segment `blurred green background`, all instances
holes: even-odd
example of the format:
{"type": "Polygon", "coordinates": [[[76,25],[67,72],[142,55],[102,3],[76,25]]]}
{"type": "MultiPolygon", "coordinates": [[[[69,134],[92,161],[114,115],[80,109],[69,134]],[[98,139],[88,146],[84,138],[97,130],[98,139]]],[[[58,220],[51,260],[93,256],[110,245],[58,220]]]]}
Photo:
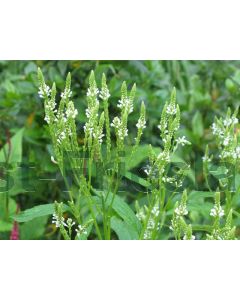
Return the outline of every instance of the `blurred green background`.
{"type": "MultiPolygon", "coordinates": [[[[227,107],[235,108],[239,105],[240,89],[240,61],[0,61],[0,150],[3,154],[4,145],[9,143],[9,138],[15,135],[14,145],[20,150],[14,155],[23,163],[33,163],[33,168],[23,171],[29,192],[27,193],[17,186],[11,189],[7,196],[9,203],[9,212],[4,211],[4,193],[0,193],[0,239],[9,239],[13,224],[9,220],[9,216],[19,210],[23,210],[38,204],[51,203],[62,198],[61,179],[56,166],[51,163],[50,156],[52,152],[50,140],[44,119],[43,102],[38,96],[37,67],[41,67],[47,83],[51,85],[55,81],[59,92],[63,89],[67,72],[71,72],[72,78],[73,99],[78,110],[77,125],[80,142],[83,135],[83,126],[85,121],[86,95],[88,84],[88,77],[91,70],[95,71],[96,79],[100,85],[102,72],[107,75],[109,89],[111,93],[110,108],[110,115],[115,116],[118,111],[116,105],[120,95],[120,88],[122,81],[126,81],[128,85],[137,84],[137,94],[134,113],[130,116],[128,141],[131,141],[136,132],[136,123],[139,116],[140,105],[141,101],[145,102],[147,110],[147,127],[143,136],[142,144],[162,145],[157,127],[165,101],[169,98],[173,85],[177,90],[177,101],[180,105],[182,116],[180,132],[191,142],[192,146],[180,151],[179,156],[192,165],[200,160],[204,153],[206,144],[212,143],[211,149],[215,148],[209,128],[213,122],[215,115],[225,115],[227,107]],[[44,180],[30,183],[29,178],[55,178],[57,173],[58,182],[44,180]]],[[[20,226],[21,239],[50,239],[56,236],[56,231],[47,217],[42,217],[24,224],[20,226]]],[[[197,176],[201,190],[205,188],[202,178],[202,173],[197,176]]],[[[3,169],[0,174],[3,179],[4,173],[3,169]]],[[[9,164],[12,158],[7,157],[9,164]]]]}

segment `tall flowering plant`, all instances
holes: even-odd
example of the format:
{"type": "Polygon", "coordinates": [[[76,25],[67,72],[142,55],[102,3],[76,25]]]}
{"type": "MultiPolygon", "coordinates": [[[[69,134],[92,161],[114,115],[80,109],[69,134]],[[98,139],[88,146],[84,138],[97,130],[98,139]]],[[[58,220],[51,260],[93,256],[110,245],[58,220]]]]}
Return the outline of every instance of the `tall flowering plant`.
{"type": "MultiPolygon", "coordinates": [[[[82,128],[77,129],[76,122],[78,112],[74,104],[71,86],[71,74],[67,76],[64,90],[58,98],[55,84],[50,88],[46,83],[40,68],[38,72],[39,84],[39,96],[44,99],[45,118],[53,146],[52,162],[58,165],[68,190],[69,199],[67,203],[55,202],[52,222],[60,231],[63,239],[85,239],[89,238],[108,239],[114,238],[127,239],[161,239],[163,234],[169,238],[188,240],[198,239],[197,231],[200,227],[192,224],[192,219],[188,205],[189,192],[183,185],[186,174],[189,170],[190,166],[181,167],[175,175],[169,173],[174,156],[179,147],[185,147],[191,144],[185,136],[179,136],[179,131],[181,115],[179,106],[176,101],[176,89],[172,91],[170,99],[164,105],[158,127],[161,144],[157,149],[149,145],[149,162],[145,169],[145,178],[139,178],[140,182],[146,189],[143,199],[135,202],[135,210],[120,196],[119,191],[124,177],[129,177],[129,173],[124,173],[121,166],[123,159],[125,164],[130,165],[140,146],[142,136],[146,127],[146,109],[142,101],[133,143],[129,146],[129,116],[133,113],[136,93],[136,84],[129,90],[125,82],[121,85],[120,97],[117,106],[119,112],[117,116],[112,117],[109,111],[109,103],[111,96],[107,83],[106,77],[103,73],[100,88],[92,71],[89,77],[89,85],[86,95],[87,108],[85,112],[86,122],[82,128]],[[69,169],[73,177],[74,184],[69,183],[69,169]],[[82,145],[77,141],[80,134],[84,136],[82,145]],[[127,152],[126,156],[122,155],[127,152]]],[[[209,170],[213,157],[209,152],[208,146],[203,159],[203,169],[207,186],[214,197],[215,201],[214,205],[209,212],[209,218],[213,218],[213,223],[200,228],[206,232],[205,239],[235,239],[235,228],[233,224],[232,194],[225,188],[226,205],[221,205],[221,194],[219,190],[213,193],[208,180],[209,170]],[[223,223],[224,215],[227,219],[223,223]]],[[[216,119],[212,127],[214,135],[220,150],[219,159],[233,164],[237,163],[240,156],[238,134],[236,127],[238,123],[237,111],[232,115],[229,109],[226,119],[216,119]]],[[[219,188],[225,187],[229,179],[220,177],[219,182],[219,188]]]]}

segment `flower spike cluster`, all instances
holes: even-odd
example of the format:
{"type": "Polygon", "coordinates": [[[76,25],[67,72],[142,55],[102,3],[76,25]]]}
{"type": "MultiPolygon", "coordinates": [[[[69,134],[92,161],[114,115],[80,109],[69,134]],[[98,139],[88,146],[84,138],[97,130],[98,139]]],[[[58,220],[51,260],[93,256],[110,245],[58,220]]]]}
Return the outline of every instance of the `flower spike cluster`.
{"type": "Polygon", "coordinates": [[[225,119],[221,118],[215,118],[215,122],[212,125],[212,130],[213,134],[216,138],[217,143],[220,150],[220,154],[219,157],[222,161],[226,161],[231,163],[235,163],[240,160],[240,145],[238,139],[238,131],[236,130],[238,125],[238,120],[237,116],[238,112],[237,108],[233,114],[231,114],[230,108],[229,108],[225,119]]]}

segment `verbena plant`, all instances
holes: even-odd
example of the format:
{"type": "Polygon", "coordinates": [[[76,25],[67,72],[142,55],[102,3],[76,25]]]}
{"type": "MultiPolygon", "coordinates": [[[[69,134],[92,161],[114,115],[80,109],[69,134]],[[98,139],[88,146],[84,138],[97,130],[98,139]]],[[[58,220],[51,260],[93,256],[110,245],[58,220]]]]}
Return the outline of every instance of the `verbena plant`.
{"type": "Polygon", "coordinates": [[[119,111],[118,116],[112,117],[109,111],[109,102],[111,97],[104,73],[102,77],[101,88],[98,88],[93,71],[90,75],[87,95],[86,124],[78,129],[75,122],[78,112],[72,100],[71,81],[71,75],[67,76],[65,88],[58,100],[55,83],[51,88],[46,84],[42,72],[38,69],[39,87],[39,96],[44,99],[45,116],[52,142],[53,148],[52,162],[57,164],[64,180],[69,198],[67,203],[55,202],[52,222],[56,225],[64,239],[177,239],[192,240],[197,238],[204,239],[235,239],[235,228],[233,224],[233,213],[238,216],[234,203],[235,199],[239,193],[239,189],[232,189],[237,170],[236,166],[240,157],[240,149],[236,127],[238,123],[236,110],[233,115],[228,111],[226,119],[216,119],[212,127],[220,152],[218,165],[214,162],[207,146],[203,160],[203,171],[206,181],[206,185],[209,191],[192,191],[184,182],[189,173],[190,166],[182,163],[176,172],[172,172],[178,148],[191,145],[185,136],[179,137],[180,115],[180,110],[176,100],[176,90],[173,89],[170,100],[165,103],[158,127],[160,131],[161,145],[158,149],[149,145],[148,150],[148,163],[145,169],[145,177],[137,175],[130,171],[136,154],[140,149],[141,140],[146,125],[145,104],[141,104],[133,143],[129,146],[128,131],[128,125],[129,115],[133,112],[136,89],[135,84],[129,91],[125,82],[121,86],[121,97],[117,105],[119,111]],[[194,223],[194,209],[190,205],[191,215],[189,215],[188,201],[194,194],[197,202],[200,198],[214,197],[215,201],[214,206],[209,209],[207,219],[200,225],[194,223]],[[141,186],[145,189],[138,192],[135,202],[121,196],[126,178],[141,186]],[[214,176],[214,191],[210,186],[214,176]],[[220,203],[221,197],[224,206],[220,203]],[[210,217],[214,218],[211,224],[210,217]]]}

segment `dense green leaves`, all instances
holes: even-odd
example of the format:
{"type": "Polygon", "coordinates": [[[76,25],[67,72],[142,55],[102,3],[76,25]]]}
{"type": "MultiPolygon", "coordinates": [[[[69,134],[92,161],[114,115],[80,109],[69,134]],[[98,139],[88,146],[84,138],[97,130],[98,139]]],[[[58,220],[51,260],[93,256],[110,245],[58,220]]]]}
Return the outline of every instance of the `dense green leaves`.
{"type": "MultiPolygon", "coordinates": [[[[6,173],[14,178],[14,186],[6,192],[0,194],[0,239],[8,237],[13,223],[12,215],[20,224],[20,239],[32,239],[47,238],[46,228],[50,221],[49,217],[54,211],[53,203],[55,199],[66,203],[69,199],[64,182],[58,172],[58,166],[50,160],[53,153],[49,132],[44,121],[43,100],[38,97],[37,74],[37,67],[41,67],[47,84],[50,86],[54,80],[58,91],[64,89],[64,79],[70,70],[72,77],[72,87],[74,103],[79,113],[77,117],[77,135],[80,148],[83,144],[83,127],[86,120],[85,109],[85,101],[90,70],[94,70],[97,83],[101,82],[102,71],[106,76],[111,96],[109,100],[109,111],[110,123],[119,110],[116,104],[120,97],[121,82],[127,81],[127,89],[136,82],[137,88],[133,112],[129,115],[127,145],[133,144],[137,133],[136,123],[138,119],[141,102],[144,101],[146,108],[146,124],[141,145],[131,158],[131,147],[125,147],[125,168],[122,174],[126,190],[123,197],[119,194],[115,197],[110,210],[110,221],[111,228],[119,239],[138,239],[142,229],[134,208],[135,200],[139,200],[140,206],[149,204],[145,191],[153,192],[146,178],[145,168],[149,165],[149,144],[152,144],[154,153],[158,156],[163,145],[158,127],[159,121],[164,104],[169,97],[172,86],[176,87],[177,99],[181,112],[181,124],[179,136],[185,136],[193,145],[178,149],[171,158],[171,162],[184,164],[192,166],[185,177],[184,186],[188,191],[188,209],[190,213],[188,222],[193,222],[193,230],[200,232],[208,232],[211,220],[210,212],[214,204],[214,192],[210,192],[203,175],[202,162],[206,144],[209,144],[210,155],[218,151],[210,129],[215,115],[223,116],[229,105],[234,110],[238,104],[240,76],[240,62],[190,61],[8,61],[0,61],[0,162],[9,164],[9,170],[0,170],[0,187],[6,187],[6,173]],[[26,192],[23,186],[29,180],[27,172],[20,173],[16,167],[18,162],[32,162],[35,166],[30,176],[33,187],[31,194],[26,192]],[[35,180],[34,177],[57,179],[51,181],[35,180]],[[21,212],[16,214],[18,204],[21,212]]],[[[222,192],[221,200],[226,213],[232,205],[234,221],[238,227],[237,215],[239,210],[239,173],[235,180],[235,190],[227,196],[227,205],[224,192],[222,192]]],[[[181,194],[172,197],[170,191],[166,191],[166,217],[161,236],[166,237],[176,200],[181,199],[181,194]]],[[[218,185],[218,181],[227,170],[214,161],[209,170],[211,190],[215,191],[218,185]]],[[[102,229],[102,198],[92,196],[93,212],[97,215],[101,233],[102,229]]],[[[86,199],[80,198],[78,188],[72,187],[74,198],[86,218],[91,214],[86,207],[86,199]]],[[[96,228],[91,224],[88,231],[89,238],[96,238],[96,228]]],[[[105,202],[105,209],[109,208],[112,200],[112,193],[105,202]]],[[[64,218],[73,217],[71,213],[65,213],[64,218]]],[[[114,144],[113,128],[111,126],[111,138],[114,144]]],[[[174,169],[173,164],[169,164],[170,171],[174,169]]],[[[55,232],[52,238],[59,238],[55,232]]],[[[64,205],[64,212],[69,209],[64,205]]],[[[93,181],[97,178],[92,174],[93,181]]],[[[103,106],[102,100],[99,107],[103,106]]]]}

